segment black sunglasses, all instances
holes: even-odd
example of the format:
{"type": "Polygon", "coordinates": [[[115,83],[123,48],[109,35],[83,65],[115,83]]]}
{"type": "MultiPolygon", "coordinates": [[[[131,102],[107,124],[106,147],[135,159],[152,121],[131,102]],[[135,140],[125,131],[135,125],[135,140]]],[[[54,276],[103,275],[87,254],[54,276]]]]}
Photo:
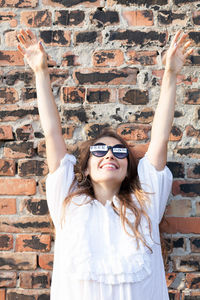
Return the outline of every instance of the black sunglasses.
{"type": "Polygon", "coordinates": [[[125,146],[121,144],[117,144],[113,146],[107,146],[106,144],[102,143],[96,143],[95,145],[91,146],[90,147],[90,151],[94,156],[98,157],[102,157],[106,155],[108,152],[110,148],[112,152],[115,157],[119,159],[123,159],[127,157],[128,155],[128,150],[125,146]]]}

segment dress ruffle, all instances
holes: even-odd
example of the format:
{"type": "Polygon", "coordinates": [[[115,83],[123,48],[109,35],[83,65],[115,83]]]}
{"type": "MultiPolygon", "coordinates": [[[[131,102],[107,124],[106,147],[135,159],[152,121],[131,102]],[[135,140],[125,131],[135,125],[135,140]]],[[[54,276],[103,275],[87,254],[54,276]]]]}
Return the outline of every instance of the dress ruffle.
{"type": "MultiPolygon", "coordinates": [[[[64,268],[66,273],[76,279],[83,280],[92,280],[107,284],[118,284],[127,282],[131,283],[141,281],[151,274],[152,270],[151,261],[151,252],[149,248],[145,246],[139,240],[139,247],[137,247],[136,239],[128,235],[123,228],[119,217],[114,211],[110,203],[104,207],[99,201],[95,200],[87,204],[87,199],[84,200],[86,204],[80,205],[74,203],[81,204],[78,200],[84,201],[82,197],[77,197],[69,207],[66,212],[66,222],[62,233],[64,238],[63,242],[64,268]]],[[[147,244],[151,249],[154,243],[151,237],[148,224],[145,218],[142,218],[141,225],[141,232],[147,244]]],[[[127,216],[130,222],[134,222],[134,217],[131,211],[127,210],[127,216]]],[[[117,206],[116,198],[112,200],[117,206]]]]}

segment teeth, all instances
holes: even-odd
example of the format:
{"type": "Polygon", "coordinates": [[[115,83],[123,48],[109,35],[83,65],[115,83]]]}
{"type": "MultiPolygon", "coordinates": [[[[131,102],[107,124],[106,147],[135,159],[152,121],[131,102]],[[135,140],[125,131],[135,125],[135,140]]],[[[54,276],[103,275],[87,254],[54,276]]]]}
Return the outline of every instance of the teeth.
{"type": "Polygon", "coordinates": [[[102,168],[111,168],[116,169],[116,166],[115,166],[111,164],[106,164],[105,166],[104,164],[102,168]]]}

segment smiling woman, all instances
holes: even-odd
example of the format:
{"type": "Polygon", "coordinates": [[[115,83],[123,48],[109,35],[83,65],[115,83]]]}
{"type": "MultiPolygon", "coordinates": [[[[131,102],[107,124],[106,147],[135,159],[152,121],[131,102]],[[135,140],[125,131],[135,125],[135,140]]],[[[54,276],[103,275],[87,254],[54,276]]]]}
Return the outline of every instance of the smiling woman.
{"type": "Polygon", "coordinates": [[[58,112],[51,89],[47,63],[46,54],[42,45],[30,30],[22,30],[18,37],[20,42],[18,48],[35,73],[39,112],[45,136],[48,166],[50,172],[47,177],[46,184],[47,200],[51,216],[56,229],[56,233],[53,274],[51,290],[51,300],[169,300],[168,295],[160,243],[159,225],[165,209],[172,182],[172,174],[166,166],[167,150],[167,145],[173,119],[176,94],[176,78],[189,54],[193,51],[187,49],[191,43],[186,41],[187,36],[179,31],[173,39],[164,59],[165,67],[160,97],[153,121],[150,144],[147,152],[138,165],[129,147],[122,137],[110,130],[105,131],[95,139],[84,142],[77,163],[75,157],[67,153],[58,112]]]}

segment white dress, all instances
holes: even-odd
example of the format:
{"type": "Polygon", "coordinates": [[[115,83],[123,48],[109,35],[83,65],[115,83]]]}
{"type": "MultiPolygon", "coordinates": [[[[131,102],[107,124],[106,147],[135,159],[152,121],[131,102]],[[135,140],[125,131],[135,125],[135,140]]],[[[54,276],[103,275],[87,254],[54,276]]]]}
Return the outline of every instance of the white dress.
{"type": "MultiPolygon", "coordinates": [[[[47,200],[50,213],[56,229],[56,236],[54,252],[54,261],[51,291],[51,300],[169,300],[161,251],[159,232],[159,223],[163,215],[171,188],[172,180],[172,174],[166,166],[163,171],[158,171],[148,162],[147,154],[140,161],[138,165],[138,172],[140,181],[144,190],[151,193],[149,196],[148,213],[150,217],[152,225],[152,235],[150,236],[147,222],[145,218],[142,219],[140,229],[146,241],[152,250],[152,252],[141,243],[138,250],[135,239],[129,236],[123,229],[119,216],[114,211],[109,200],[104,207],[97,199],[87,204],[88,199],[85,195],[74,198],[71,204],[66,208],[65,221],[63,226],[61,226],[61,219],[62,203],[68,192],[68,190],[74,177],[73,169],[76,161],[74,156],[67,154],[62,160],[58,169],[53,174],[48,174],[46,182],[47,200]]],[[[132,223],[136,217],[127,209],[127,216],[132,223]]],[[[118,199],[114,196],[113,201],[116,206],[118,205],[118,199]]],[[[132,201],[136,201],[134,195],[132,201]]]]}

